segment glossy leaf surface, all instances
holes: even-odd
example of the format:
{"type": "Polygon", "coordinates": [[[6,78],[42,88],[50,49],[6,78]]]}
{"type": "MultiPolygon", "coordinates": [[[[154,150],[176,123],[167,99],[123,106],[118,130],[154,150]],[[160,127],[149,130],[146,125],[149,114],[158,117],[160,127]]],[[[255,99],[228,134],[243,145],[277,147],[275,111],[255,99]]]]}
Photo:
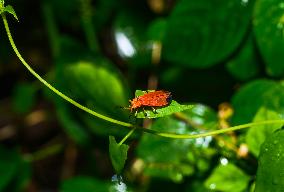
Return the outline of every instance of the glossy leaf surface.
{"type": "Polygon", "coordinates": [[[209,1],[205,0],[196,1],[186,0],[182,0],[177,2],[177,3],[169,18],[164,45],[163,57],[170,62],[190,67],[203,68],[211,66],[221,61],[230,55],[239,45],[243,38],[249,24],[253,2],[254,1],[243,1],[235,0],[231,1],[221,0],[213,0],[209,1]]]}
{"type": "MultiPolygon", "coordinates": [[[[257,157],[258,157],[260,149],[260,148],[262,144],[268,136],[269,136],[276,130],[280,128],[283,124],[279,123],[281,124],[262,125],[256,126],[251,127],[247,132],[246,137],[246,142],[248,145],[250,151],[257,157]]],[[[253,122],[263,121],[268,120],[282,120],[281,115],[273,111],[269,110],[265,108],[260,108],[254,118],[253,122]]]]}
{"type": "Polygon", "coordinates": [[[213,190],[220,191],[241,192],[245,190],[247,188],[249,180],[249,176],[245,174],[242,170],[235,166],[234,164],[229,163],[226,165],[220,165],[215,168],[210,176],[206,181],[205,184],[208,189],[213,190]]]}
{"type": "Polygon", "coordinates": [[[284,18],[283,13],[284,9],[284,5],[283,1],[279,0],[257,0],[254,9],[254,18],[253,22],[254,26],[254,31],[256,38],[257,43],[263,58],[266,64],[266,70],[269,75],[274,76],[278,76],[283,75],[284,71],[284,65],[281,63],[284,59],[283,51],[284,47],[284,18]]]}
{"type": "Polygon", "coordinates": [[[232,99],[232,103],[235,111],[232,119],[234,124],[239,124],[251,122],[258,109],[263,106],[269,109],[274,110],[280,113],[284,112],[284,90],[281,84],[277,82],[272,80],[261,79],[252,81],[245,85],[240,89],[235,94],[232,99]]]}
{"type": "Polygon", "coordinates": [[[284,135],[284,133],[283,129],[278,131],[277,131],[271,135],[271,136],[266,139],[261,148],[259,159],[259,166],[257,171],[256,184],[255,192],[268,192],[279,191],[283,190],[284,186],[284,153],[283,155],[284,147],[283,141],[284,135]]]}

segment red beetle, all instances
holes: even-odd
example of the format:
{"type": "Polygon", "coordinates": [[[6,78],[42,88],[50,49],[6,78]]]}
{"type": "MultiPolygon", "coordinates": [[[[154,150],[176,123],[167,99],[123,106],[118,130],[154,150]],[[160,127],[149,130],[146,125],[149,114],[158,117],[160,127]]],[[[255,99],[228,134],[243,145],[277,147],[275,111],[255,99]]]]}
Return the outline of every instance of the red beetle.
{"type": "Polygon", "coordinates": [[[137,97],[132,100],[129,100],[130,104],[129,108],[132,113],[135,109],[136,110],[135,115],[136,117],[138,109],[141,108],[144,110],[144,107],[150,107],[152,108],[154,112],[156,112],[155,107],[163,107],[169,105],[172,99],[172,97],[171,92],[160,90],[158,91],[156,91],[148,92],[142,95],[137,97]]]}

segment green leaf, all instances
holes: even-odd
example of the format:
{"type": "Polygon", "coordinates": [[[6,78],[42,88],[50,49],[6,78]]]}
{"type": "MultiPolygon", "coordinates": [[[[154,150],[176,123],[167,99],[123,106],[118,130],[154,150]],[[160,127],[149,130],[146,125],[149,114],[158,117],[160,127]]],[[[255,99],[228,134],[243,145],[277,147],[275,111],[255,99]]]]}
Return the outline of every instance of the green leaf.
{"type": "Polygon", "coordinates": [[[205,181],[205,185],[208,189],[216,191],[240,192],[244,191],[247,188],[250,177],[247,175],[240,169],[233,164],[229,163],[226,165],[220,165],[215,168],[209,178],[205,181]]]}
{"type": "Polygon", "coordinates": [[[172,100],[170,104],[171,105],[165,106],[167,107],[158,108],[155,110],[156,112],[150,109],[145,109],[145,111],[141,110],[143,111],[138,112],[136,117],[139,118],[157,118],[166,116],[189,109],[193,107],[192,105],[182,105],[173,100],[172,100]]]}
{"type": "MultiPolygon", "coordinates": [[[[260,148],[262,144],[268,136],[272,134],[275,130],[279,129],[283,124],[282,122],[282,124],[278,124],[262,125],[254,126],[249,129],[246,135],[246,142],[248,145],[250,151],[257,157],[258,157],[260,150],[260,148]]],[[[281,115],[274,111],[267,109],[263,107],[258,110],[258,111],[253,121],[254,122],[269,120],[282,120],[281,115]]]]}
{"type": "Polygon", "coordinates": [[[259,73],[259,69],[257,57],[256,55],[254,42],[253,35],[249,35],[247,39],[245,44],[244,44],[236,55],[236,56],[231,59],[226,65],[227,70],[236,78],[243,81],[248,80],[253,77],[257,75],[259,73]]]}
{"type": "MultiPolygon", "coordinates": [[[[199,169],[198,162],[202,161],[206,163],[209,168],[209,159],[215,154],[215,150],[212,151],[209,147],[210,142],[212,141],[212,137],[208,137],[196,139],[177,140],[170,140],[166,138],[151,136],[153,135],[144,134],[141,139],[137,148],[138,157],[142,159],[144,164],[144,173],[151,176],[161,178],[169,179],[175,182],[181,182],[185,176],[193,175],[195,166],[199,169]]],[[[185,121],[173,116],[165,116],[167,117],[160,118],[155,121],[150,128],[151,129],[163,132],[171,132],[181,134],[188,134],[199,133],[203,131],[197,128],[193,128],[190,124],[185,123],[185,121]]],[[[194,117],[198,116],[197,114],[193,115],[183,114],[188,118],[194,117]]],[[[200,168],[204,170],[199,170],[199,174],[206,170],[204,164],[200,168]]],[[[205,122],[198,125],[202,126],[208,123],[208,125],[212,123],[201,121],[205,122]]],[[[202,118],[199,112],[199,120],[202,118]]],[[[193,110],[189,113],[194,114],[193,110]]],[[[181,113],[187,112],[185,111],[181,113]]]]}
{"type": "Polygon", "coordinates": [[[21,113],[26,113],[30,111],[34,105],[36,100],[36,89],[33,84],[29,83],[20,83],[18,84],[17,84],[13,91],[13,108],[16,112],[21,113]]]}
{"type": "Polygon", "coordinates": [[[7,12],[8,13],[12,14],[17,21],[19,21],[17,16],[12,6],[8,5],[6,6],[5,6],[1,13],[7,12]]]}
{"type": "Polygon", "coordinates": [[[232,100],[232,104],[234,108],[234,114],[232,120],[234,124],[242,124],[251,122],[257,111],[262,106],[268,109],[273,110],[282,114],[284,111],[284,91],[283,86],[275,81],[263,79],[252,81],[240,88],[237,93],[233,96],[232,100]]]}
{"type": "MultiPolygon", "coordinates": [[[[155,108],[155,113],[152,109],[147,108],[139,110],[136,116],[138,118],[157,118],[167,116],[177,112],[180,112],[189,109],[193,107],[193,105],[182,105],[173,100],[172,100],[170,104],[167,106],[163,107],[155,108]]],[[[137,90],[136,89],[135,96],[135,97],[140,96],[146,93],[145,91],[137,90]]],[[[147,91],[152,91],[150,90],[149,90],[147,91]]]]}
{"type": "Polygon", "coordinates": [[[261,149],[259,157],[259,166],[257,171],[256,182],[255,192],[271,192],[282,191],[284,188],[284,152],[283,154],[284,149],[284,145],[283,141],[284,135],[284,129],[277,131],[267,138],[261,147],[261,149]]]}
{"type": "Polygon", "coordinates": [[[115,114],[121,116],[121,110],[115,108],[122,106],[126,106],[128,103],[129,94],[129,90],[126,84],[123,80],[122,76],[117,69],[110,64],[107,60],[101,59],[97,59],[96,61],[88,60],[83,60],[72,63],[67,66],[63,68],[63,75],[65,76],[64,80],[66,80],[65,85],[67,85],[68,90],[75,94],[78,98],[86,101],[90,105],[94,105],[94,108],[100,111],[106,111],[110,114],[114,115],[115,114]]]}
{"type": "Polygon", "coordinates": [[[113,136],[109,136],[109,152],[111,161],[114,168],[117,174],[120,174],[124,167],[125,162],[127,158],[127,154],[129,147],[128,145],[124,144],[118,144],[113,136]]]}
{"type": "MultiPolygon", "coordinates": [[[[192,168],[190,164],[186,162],[187,158],[187,153],[190,153],[191,149],[191,144],[194,143],[194,140],[170,140],[165,138],[159,137],[153,137],[152,135],[144,134],[137,148],[138,157],[143,159],[146,165],[145,170],[145,174],[157,177],[160,177],[170,179],[176,182],[180,182],[185,175],[192,175],[192,168]],[[191,170],[190,172],[186,172],[182,167],[186,167],[187,165],[187,170],[191,170]]],[[[169,116],[159,119],[154,122],[150,129],[161,131],[173,132],[186,134],[190,134],[192,131],[183,123],[169,116]]]]}
{"type": "MultiPolygon", "coordinates": [[[[75,59],[70,59],[64,58],[58,61],[57,66],[57,79],[60,89],[65,93],[72,96],[72,98],[95,111],[119,120],[128,121],[129,117],[128,111],[120,108],[121,107],[128,106],[128,100],[130,97],[130,90],[118,69],[107,60],[98,58],[97,60],[87,59],[82,56],[81,60],[75,59]]],[[[102,135],[120,135],[125,134],[128,130],[121,130],[108,122],[101,120],[79,110],[74,110],[72,115],[78,123],[82,126],[82,122],[94,133],[102,135]]]]}
{"type": "Polygon", "coordinates": [[[188,0],[178,1],[169,18],[163,49],[163,56],[166,60],[176,64],[181,64],[190,67],[203,68],[211,66],[225,59],[238,47],[244,36],[249,26],[252,9],[253,1],[241,1],[213,0],[209,1],[205,0],[194,1],[188,0]]]}
{"type": "Polygon", "coordinates": [[[111,183],[100,181],[94,178],[83,176],[78,176],[64,181],[61,185],[60,192],[77,192],[81,191],[88,192],[95,192],[93,191],[100,192],[107,192],[111,191],[108,189],[111,187],[111,183]]]}
{"type": "Polygon", "coordinates": [[[284,66],[282,62],[284,60],[284,56],[282,51],[284,48],[284,38],[283,34],[284,26],[284,17],[283,15],[284,5],[282,0],[258,0],[255,5],[254,12],[253,28],[258,46],[258,47],[265,62],[267,67],[266,68],[268,74],[272,76],[280,76],[284,74],[284,66]]]}

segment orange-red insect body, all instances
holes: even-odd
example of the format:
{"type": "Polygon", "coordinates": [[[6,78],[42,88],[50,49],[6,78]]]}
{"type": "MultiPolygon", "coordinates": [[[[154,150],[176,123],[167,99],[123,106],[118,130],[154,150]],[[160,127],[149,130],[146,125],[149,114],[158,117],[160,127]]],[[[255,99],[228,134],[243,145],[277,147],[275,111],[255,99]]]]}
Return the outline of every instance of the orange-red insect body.
{"type": "Polygon", "coordinates": [[[161,107],[166,106],[171,102],[172,98],[171,92],[165,91],[159,90],[161,91],[155,91],[146,93],[143,95],[137,97],[132,100],[130,100],[130,105],[129,107],[131,112],[134,110],[138,110],[139,108],[150,107],[154,108],[155,107],[161,107]]]}

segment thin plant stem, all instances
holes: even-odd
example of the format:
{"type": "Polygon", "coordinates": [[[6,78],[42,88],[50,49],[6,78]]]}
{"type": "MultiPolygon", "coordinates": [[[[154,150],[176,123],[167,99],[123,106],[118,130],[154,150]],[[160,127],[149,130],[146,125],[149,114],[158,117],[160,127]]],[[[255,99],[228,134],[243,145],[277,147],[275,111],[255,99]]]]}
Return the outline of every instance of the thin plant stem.
{"type": "Polygon", "coordinates": [[[23,58],[19,52],[15,44],[10,31],[7,20],[5,14],[1,14],[4,24],[8,37],[8,38],[13,49],[17,56],[23,64],[32,74],[34,76],[41,82],[51,90],[59,96],[70,103],[84,111],[104,120],[109,122],[117,124],[122,126],[129,127],[133,127],[133,125],[129,123],[124,122],[105,116],[94,111],[80,104],[67,96],[55,88],[45,80],[33,70],[30,66],[23,58]]]}
{"type": "Polygon", "coordinates": [[[34,76],[42,83],[51,90],[59,96],[68,102],[79,108],[84,111],[92,115],[109,122],[126,127],[131,128],[133,128],[131,130],[120,143],[122,143],[133,133],[135,129],[152,134],[168,138],[179,139],[193,139],[201,137],[211,136],[219,134],[222,134],[227,132],[234,131],[250,127],[252,126],[263,125],[282,123],[284,124],[284,120],[270,120],[264,121],[245,124],[235,126],[219,130],[212,131],[198,134],[180,134],[161,132],[155,130],[142,128],[129,123],[117,120],[106,116],[96,112],[80,104],[67,96],[55,88],[34,71],[29,65],[23,58],[19,52],[15,44],[10,31],[6,17],[4,13],[1,14],[3,20],[7,35],[11,45],[15,53],[19,59],[23,64],[32,74],[34,76]]]}
{"type": "Polygon", "coordinates": [[[241,129],[248,128],[254,126],[262,125],[275,124],[280,124],[280,123],[284,124],[284,120],[269,120],[265,121],[262,121],[251,123],[244,124],[231,127],[223,129],[213,131],[197,134],[191,134],[193,135],[186,134],[182,134],[166,133],[155,131],[150,129],[146,129],[143,131],[151,133],[155,135],[161,136],[169,138],[180,139],[193,139],[201,137],[211,136],[221,134],[232,131],[240,130],[241,129]]]}
{"type": "Polygon", "coordinates": [[[134,132],[136,129],[137,128],[132,128],[134,129],[131,129],[127,135],[120,141],[118,145],[122,145],[134,132]]]}

